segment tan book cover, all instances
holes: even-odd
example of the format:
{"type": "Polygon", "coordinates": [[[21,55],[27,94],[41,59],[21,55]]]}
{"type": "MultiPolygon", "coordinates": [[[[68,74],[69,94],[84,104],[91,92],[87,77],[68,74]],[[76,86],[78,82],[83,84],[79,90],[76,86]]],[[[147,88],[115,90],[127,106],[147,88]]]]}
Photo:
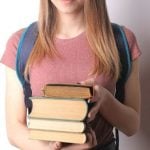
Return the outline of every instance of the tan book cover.
{"type": "Polygon", "coordinates": [[[84,122],[72,121],[61,120],[49,119],[33,118],[29,117],[28,128],[31,129],[47,130],[56,131],[71,132],[83,132],[85,129],[85,124],[84,122]]]}
{"type": "Polygon", "coordinates": [[[87,138],[85,133],[80,133],[64,132],[50,131],[38,130],[34,130],[30,129],[29,134],[29,138],[31,139],[40,140],[53,141],[57,141],[69,143],[73,143],[82,144],[86,142],[86,138],[87,138]]]}
{"type": "Polygon", "coordinates": [[[87,99],[91,98],[93,94],[93,90],[91,86],[87,86],[79,84],[46,84],[43,89],[43,92],[44,96],[49,97],[54,97],[69,98],[80,98],[87,99]]]}
{"type": "Polygon", "coordinates": [[[54,119],[69,120],[78,121],[82,121],[86,118],[88,111],[88,105],[86,100],[77,98],[72,99],[68,98],[62,99],[64,98],[55,98],[37,97],[30,97],[30,98],[32,102],[32,109],[30,115],[29,113],[29,117],[40,118],[54,119]]]}

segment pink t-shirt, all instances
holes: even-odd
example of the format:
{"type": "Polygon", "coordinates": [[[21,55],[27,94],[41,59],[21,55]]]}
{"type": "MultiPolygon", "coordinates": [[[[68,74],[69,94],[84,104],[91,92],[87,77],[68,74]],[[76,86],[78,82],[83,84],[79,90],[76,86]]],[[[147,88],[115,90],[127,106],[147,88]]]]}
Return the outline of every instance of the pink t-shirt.
{"type": "MultiPolygon", "coordinates": [[[[94,58],[91,51],[90,47],[86,38],[85,33],[81,33],[81,34],[73,38],[67,39],[56,39],[55,44],[58,51],[61,55],[63,57],[59,58],[51,59],[49,57],[45,57],[40,63],[41,64],[34,64],[30,72],[30,80],[32,92],[33,96],[41,96],[42,94],[42,89],[45,84],[50,83],[78,83],[87,79],[90,78],[89,74],[94,64],[94,58]]],[[[2,63],[9,67],[13,69],[15,69],[16,57],[18,42],[20,38],[22,31],[23,30],[20,30],[12,35],[8,41],[6,47],[6,49],[3,56],[1,60],[2,63]]],[[[112,138],[112,127],[104,118],[99,115],[97,119],[98,121],[95,123],[94,128],[97,137],[98,143],[103,143],[112,138]]],[[[133,60],[137,59],[140,55],[141,53],[138,46],[136,39],[133,33],[128,29],[124,27],[125,32],[128,40],[130,49],[131,51],[132,60],[133,60]]],[[[101,75],[101,76],[98,77],[98,83],[109,90],[112,94],[115,90],[115,82],[101,75]]]]}

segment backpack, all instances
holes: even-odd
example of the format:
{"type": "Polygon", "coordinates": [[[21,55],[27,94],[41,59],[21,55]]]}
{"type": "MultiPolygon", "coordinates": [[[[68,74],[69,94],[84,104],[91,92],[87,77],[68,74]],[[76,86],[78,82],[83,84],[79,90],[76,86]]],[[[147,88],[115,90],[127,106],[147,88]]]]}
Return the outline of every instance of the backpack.
{"type": "MultiPolygon", "coordinates": [[[[30,96],[32,96],[32,92],[30,87],[30,83],[25,80],[24,73],[26,63],[38,35],[38,29],[37,22],[34,22],[25,29],[21,36],[18,46],[16,60],[16,72],[19,79],[22,85],[24,93],[24,98],[26,108],[27,107],[29,114],[31,111],[32,107],[32,103],[29,99],[30,96]]],[[[116,84],[116,92],[115,96],[122,104],[124,99],[125,94],[124,90],[125,86],[125,83],[130,73],[131,67],[131,56],[129,48],[127,39],[122,26],[119,25],[114,23],[111,23],[115,39],[119,54],[122,67],[120,74],[120,78],[118,80],[116,84]]],[[[120,149],[119,148],[119,134],[117,129],[115,130],[116,136],[116,150],[120,149]]]]}

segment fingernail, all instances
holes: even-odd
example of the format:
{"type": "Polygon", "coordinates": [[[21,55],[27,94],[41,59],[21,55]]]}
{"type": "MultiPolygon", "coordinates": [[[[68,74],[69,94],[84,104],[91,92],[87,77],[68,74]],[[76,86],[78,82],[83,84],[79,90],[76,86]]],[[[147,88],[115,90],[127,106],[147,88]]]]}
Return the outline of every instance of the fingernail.
{"type": "Polygon", "coordinates": [[[88,99],[87,102],[88,103],[90,104],[91,100],[92,99],[88,99]]]}
{"type": "Polygon", "coordinates": [[[94,88],[97,89],[98,87],[98,85],[95,85],[94,88]]]}
{"type": "Polygon", "coordinates": [[[89,112],[88,117],[90,120],[91,115],[89,112]]]}
{"type": "Polygon", "coordinates": [[[82,81],[81,80],[80,84],[84,84],[86,82],[82,81]]]}
{"type": "Polygon", "coordinates": [[[56,141],[56,146],[59,147],[61,147],[61,143],[57,142],[56,141]]]}

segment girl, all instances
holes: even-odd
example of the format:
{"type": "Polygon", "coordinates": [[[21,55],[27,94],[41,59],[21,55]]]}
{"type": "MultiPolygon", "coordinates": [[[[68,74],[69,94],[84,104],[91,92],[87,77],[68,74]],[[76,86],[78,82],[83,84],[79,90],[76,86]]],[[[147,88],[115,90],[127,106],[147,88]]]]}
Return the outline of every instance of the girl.
{"type": "Polygon", "coordinates": [[[23,150],[31,150],[35,149],[40,150],[72,150],[95,149],[114,150],[115,148],[114,137],[112,131],[114,126],[116,127],[128,136],[134,135],[139,128],[140,120],[140,97],[139,74],[139,69],[138,60],[140,53],[135,37],[131,31],[124,27],[131,51],[132,59],[132,69],[125,86],[125,97],[124,104],[121,104],[114,96],[116,82],[119,76],[120,68],[120,62],[117,49],[108,15],[107,13],[105,0],[40,0],[40,7],[39,20],[38,22],[39,34],[35,45],[31,53],[26,66],[25,75],[29,74],[33,97],[42,95],[41,88],[48,83],[77,83],[93,85],[95,94],[94,98],[92,99],[96,104],[91,110],[88,115],[88,120],[92,127],[87,135],[89,140],[84,144],[70,144],[53,141],[48,142],[28,139],[28,130],[26,124],[26,109],[24,103],[22,87],[16,75],[15,68],[15,61],[18,42],[23,31],[23,29],[13,34],[7,44],[6,50],[2,58],[1,62],[6,65],[7,94],[6,95],[6,120],[8,137],[11,144],[23,150]]]}

